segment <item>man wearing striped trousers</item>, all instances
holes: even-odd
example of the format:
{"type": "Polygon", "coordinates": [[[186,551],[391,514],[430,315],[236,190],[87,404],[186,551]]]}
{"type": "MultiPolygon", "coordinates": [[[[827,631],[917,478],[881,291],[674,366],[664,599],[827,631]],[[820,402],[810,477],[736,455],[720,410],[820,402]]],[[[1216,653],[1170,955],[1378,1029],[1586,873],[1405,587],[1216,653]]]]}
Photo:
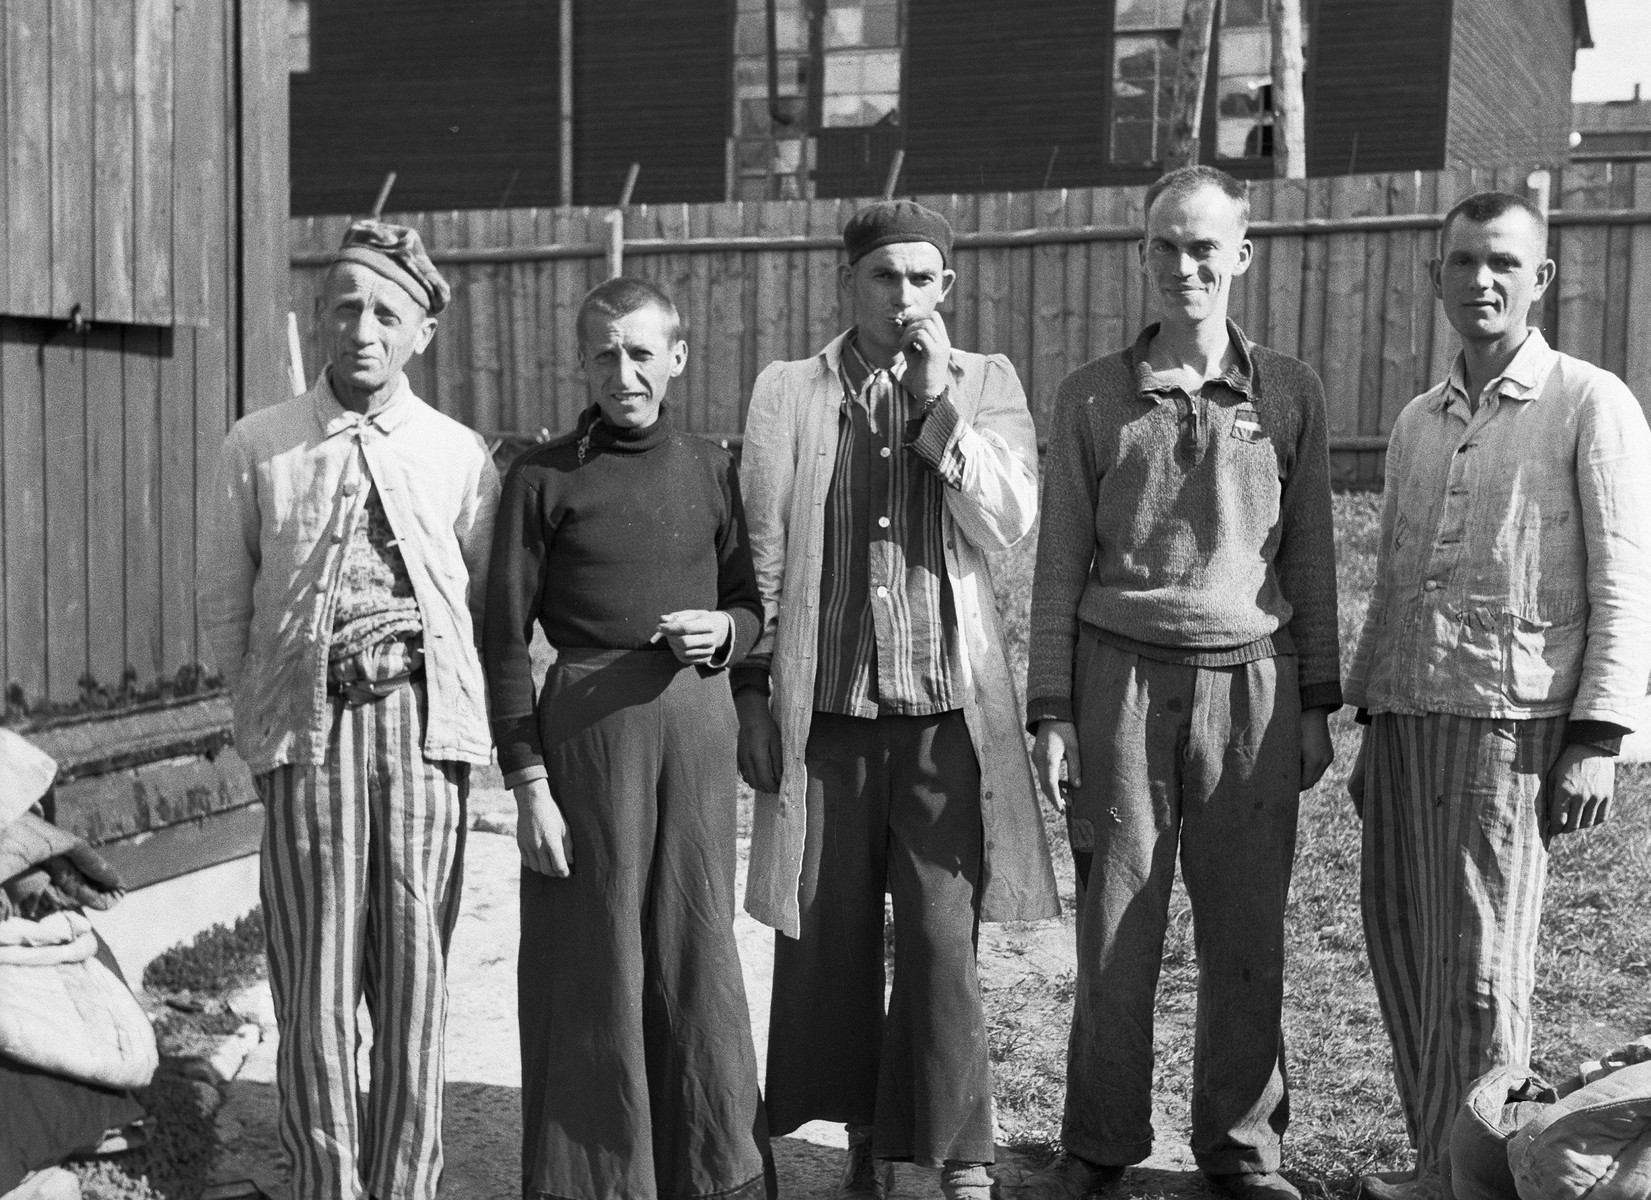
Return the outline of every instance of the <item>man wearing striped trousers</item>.
{"type": "Polygon", "coordinates": [[[1456,1114],[1472,1081],[1492,1068],[1528,1065],[1537,940],[1550,839],[1603,822],[1613,794],[1613,759],[1645,695],[1651,652],[1651,495],[1642,483],[1651,437],[1636,400],[1616,376],[1550,348],[1526,315],[1553,279],[1544,213],[1516,195],[1485,193],[1464,199],[1445,218],[1434,285],[1462,347],[1446,381],[1409,403],[1395,424],[1389,447],[1377,579],[1347,691],[1368,728],[1348,786],[1363,820],[1362,905],[1368,948],[1416,1163],[1414,1170],[1364,1178],[1361,1193],[1377,1200],[1431,1200],[1452,1195],[1449,1141],[1456,1114]]]}
{"type": "Polygon", "coordinates": [[[222,452],[214,546],[200,578],[203,617],[216,662],[234,693],[236,746],[252,770],[266,811],[261,896],[280,1043],[277,1058],[280,1142],[290,1161],[293,1200],[434,1200],[440,1180],[446,951],[458,910],[469,767],[489,760],[491,750],[476,640],[499,481],[480,437],[425,405],[409,388],[403,368],[429,341],[449,291],[412,230],[366,220],[352,226],[327,275],[319,316],[333,356],[308,393],[237,422],[222,452]],[[357,1008],[364,997],[374,1032],[367,1095],[357,1074],[357,1008]]]}

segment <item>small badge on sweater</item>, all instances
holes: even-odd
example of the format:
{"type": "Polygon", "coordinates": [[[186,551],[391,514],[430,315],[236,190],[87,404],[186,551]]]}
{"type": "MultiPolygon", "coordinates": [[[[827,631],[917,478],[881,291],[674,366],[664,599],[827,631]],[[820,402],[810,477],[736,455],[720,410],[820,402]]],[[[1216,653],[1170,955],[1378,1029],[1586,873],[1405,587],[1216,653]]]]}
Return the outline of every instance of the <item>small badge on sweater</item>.
{"type": "Polygon", "coordinates": [[[1266,435],[1262,427],[1257,409],[1250,405],[1242,405],[1234,411],[1233,423],[1230,436],[1243,441],[1254,443],[1264,440],[1266,435]]]}

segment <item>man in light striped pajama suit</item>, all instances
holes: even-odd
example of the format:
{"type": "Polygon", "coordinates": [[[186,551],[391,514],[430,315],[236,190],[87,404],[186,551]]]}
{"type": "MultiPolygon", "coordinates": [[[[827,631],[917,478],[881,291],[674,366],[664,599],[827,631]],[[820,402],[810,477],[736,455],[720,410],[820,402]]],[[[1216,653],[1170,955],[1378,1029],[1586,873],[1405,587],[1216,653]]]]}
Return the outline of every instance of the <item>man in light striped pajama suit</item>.
{"type": "Polygon", "coordinates": [[[1393,1047],[1395,1073],[1417,1159],[1415,1171],[1364,1178],[1361,1193],[1381,1200],[1451,1197],[1449,1138],[1471,1081],[1495,1067],[1529,1063],[1535,956],[1549,840],[1603,822],[1612,799],[1615,755],[1645,695],[1651,646],[1651,490],[1645,486],[1651,436],[1636,399],[1615,375],[1552,349],[1526,317],[1553,279],[1544,214],[1518,196],[1486,192],[1458,203],[1445,220],[1433,283],[1462,347],[1447,379],[1406,406],[1389,444],[1377,580],[1346,693],[1368,727],[1348,786],[1364,822],[1362,907],[1375,984],[1393,1047]]]}
{"type": "Polygon", "coordinates": [[[491,746],[476,642],[499,480],[479,435],[425,405],[409,387],[403,368],[428,344],[450,292],[411,229],[364,220],[351,227],[328,273],[319,314],[332,359],[307,394],[239,420],[226,441],[218,478],[215,539],[199,578],[204,620],[216,662],[234,693],[236,746],[254,773],[267,812],[262,861],[262,903],[280,1042],[277,1058],[280,1143],[290,1159],[293,1200],[433,1200],[440,1180],[446,951],[458,910],[469,766],[490,761],[491,746]],[[365,995],[373,1029],[370,1092],[359,1095],[356,1008],[365,995]]]}

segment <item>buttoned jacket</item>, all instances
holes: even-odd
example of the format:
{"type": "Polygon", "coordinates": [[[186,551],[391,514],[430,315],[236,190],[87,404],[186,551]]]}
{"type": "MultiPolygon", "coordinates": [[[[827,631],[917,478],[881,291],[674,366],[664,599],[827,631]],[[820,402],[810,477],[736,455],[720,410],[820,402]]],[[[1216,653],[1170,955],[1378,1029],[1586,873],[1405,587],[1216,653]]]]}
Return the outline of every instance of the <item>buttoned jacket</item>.
{"type": "MultiPolygon", "coordinates": [[[[1037,513],[1037,441],[1023,390],[1007,358],[951,351],[949,390],[960,417],[952,437],[964,465],[960,481],[946,487],[943,523],[946,569],[961,635],[956,677],[967,727],[979,761],[985,854],[981,907],[983,921],[1035,919],[1059,914],[1057,893],[1020,720],[1020,698],[1004,645],[986,554],[1012,547],[1031,532],[1037,513]]],[[[742,447],[741,485],[765,623],[754,654],[770,654],[773,711],[781,736],[783,769],[780,792],[756,797],[746,908],[757,919],[794,937],[800,930],[799,890],[806,841],[820,834],[806,822],[806,750],[813,712],[826,500],[836,456],[842,388],[839,371],[845,333],[810,359],[770,364],[754,385],[742,447]]]]}
{"type": "Polygon", "coordinates": [[[364,515],[367,479],[376,487],[408,573],[421,618],[428,703],[423,749],[426,759],[486,764],[492,755],[482,671],[476,648],[499,484],[488,449],[475,432],[429,407],[412,392],[405,379],[384,406],[364,416],[341,407],[323,374],[307,394],[250,415],[235,423],[224,446],[214,487],[214,520],[208,554],[197,576],[204,628],[216,665],[234,694],[236,748],[256,774],[283,764],[324,763],[331,715],[327,691],[328,647],[350,530],[364,515]]]}
{"type": "Polygon", "coordinates": [[[1486,387],[1476,411],[1469,405],[1460,357],[1449,379],[1409,403],[1397,419],[1389,442],[1376,583],[1346,690],[1349,702],[1372,711],[1517,719],[1560,715],[1634,728],[1651,658],[1651,433],[1636,400],[1617,376],[1554,349],[1533,329],[1503,374],[1486,387]]]}

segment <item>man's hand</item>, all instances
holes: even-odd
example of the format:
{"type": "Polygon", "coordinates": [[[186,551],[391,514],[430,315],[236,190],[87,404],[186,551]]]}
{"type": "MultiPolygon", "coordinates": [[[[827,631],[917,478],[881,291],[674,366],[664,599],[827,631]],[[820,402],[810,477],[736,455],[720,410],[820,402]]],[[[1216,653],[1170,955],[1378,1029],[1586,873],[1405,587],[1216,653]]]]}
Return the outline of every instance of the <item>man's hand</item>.
{"type": "Polygon", "coordinates": [[[689,665],[700,665],[710,662],[731,638],[733,629],[732,619],[725,612],[710,610],[683,610],[662,615],[652,640],[665,639],[678,660],[689,665]]]}
{"type": "Polygon", "coordinates": [[[1065,813],[1068,802],[1065,789],[1081,787],[1081,769],[1077,730],[1072,722],[1046,719],[1039,722],[1033,750],[1034,769],[1045,796],[1058,813],[1065,813]],[[1061,779],[1061,765],[1065,765],[1065,783],[1061,779]]]}
{"type": "Polygon", "coordinates": [[[1369,728],[1365,726],[1361,739],[1346,785],[1357,816],[1362,820],[1364,811],[1365,791],[1365,771],[1368,758],[1370,737],[1369,728]]]}
{"type": "Polygon", "coordinates": [[[950,383],[950,353],[952,346],[943,318],[938,312],[932,312],[928,316],[905,325],[901,340],[900,351],[905,357],[907,365],[902,382],[907,391],[924,400],[930,400],[939,395],[950,383]]]}
{"type": "Polygon", "coordinates": [[[518,846],[524,865],[538,873],[563,879],[571,874],[573,863],[571,834],[546,780],[540,779],[517,785],[513,790],[518,806],[518,846]]]}
{"type": "Polygon", "coordinates": [[[1595,746],[1567,744],[1546,775],[1539,803],[1539,824],[1545,841],[1556,835],[1576,832],[1601,824],[1607,819],[1614,790],[1614,758],[1595,746]]]}
{"type": "Polygon", "coordinates": [[[1299,719],[1301,766],[1300,790],[1305,792],[1316,784],[1334,759],[1334,750],[1328,729],[1328,713],[1322,707],[1303,711],[1299,719]]]}
{"type": "Polygon", "coordinates": [[[783,775],[781,735],[770,709],[768,696],[754,688],[745,688],[734,694],[739,724],[737,759],[740,776],[757,792],[772,794],[779,792],[783,775]]]}

